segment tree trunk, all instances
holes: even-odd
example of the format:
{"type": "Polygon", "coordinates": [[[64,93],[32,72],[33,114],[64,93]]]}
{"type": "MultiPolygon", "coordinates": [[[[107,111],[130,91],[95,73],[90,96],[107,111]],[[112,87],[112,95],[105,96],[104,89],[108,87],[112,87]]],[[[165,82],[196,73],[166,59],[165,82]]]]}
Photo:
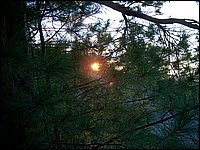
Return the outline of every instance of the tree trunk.
{"type": "Polygon", "coordinates": [[[26,40],[25,35],[25,30],[24,13],[23,13],[25,6],[25,2],[21,1],[18,1],[8,0],[6,1],[1,1],[1,6],[0,29],[0,34],[1,38],[0,42],[0,46],[1,52],[0,50],[1,62],[1,72],[0,93],[1,91],[0,110],[0,122],[1,126],[0,141],[0,147],[3,148],[10,149],[23,148],[21,147],[25,142],[25,129],[14,121],[13,116],[18,115],[16,114],[12,114],[13,112],[5,107],[10,99],[15,99],[16,96],[14,91],[10,90],[12,87],[13,89],[17,88],[16,84],[21,84],[22,79],[18,79],[11,81],[9,81],[9,77],[5,76],[6,75],[3,76],[2,72],[6,72],[6,66],[8,66],[7,61],[8,63],[8,59],[18,59],[17,55],[10,56],[9,53],[12,49],[10,49],[11,45],[11,41],[16,41],[12,39],[17,37],[16,44],[22,44],[24,45],[20,45],[25,54],[26,54],[25,41],[26,40]],[[14,84],[9,84],[12,83],[14,84]]]}

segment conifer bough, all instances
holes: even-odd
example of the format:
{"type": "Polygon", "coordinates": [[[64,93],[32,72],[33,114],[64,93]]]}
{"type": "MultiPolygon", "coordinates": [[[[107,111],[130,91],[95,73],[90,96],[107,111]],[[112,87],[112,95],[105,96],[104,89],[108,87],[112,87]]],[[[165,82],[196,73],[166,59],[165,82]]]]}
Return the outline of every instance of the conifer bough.
{"type": "Polygon", "coordinates": [[[152,17],[140,12],[131,10],[128,8],[116,3],[114,3],[111,1],[95,1],[98,3],[104,5],[117,11],[122,13],[124,15],[131,16],[147,20],[148,21],[153,22],[157,24],[170,24],[177,23],[188,27],[191,28],[199,30],[199,22],[195,20],[191,19],[180,19],[176,18],[160,19],[152,17]]]}

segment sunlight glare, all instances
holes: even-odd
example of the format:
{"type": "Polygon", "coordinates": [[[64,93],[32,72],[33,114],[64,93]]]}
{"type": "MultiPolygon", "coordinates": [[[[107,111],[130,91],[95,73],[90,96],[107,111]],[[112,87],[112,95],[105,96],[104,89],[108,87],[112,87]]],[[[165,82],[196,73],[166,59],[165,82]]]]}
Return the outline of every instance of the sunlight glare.
{"type": "Polygon", "coordinates": [[[100,64],[96,62],[91,65],[92,70],[97,71],[99,71],[100,68],[100,64]]]}

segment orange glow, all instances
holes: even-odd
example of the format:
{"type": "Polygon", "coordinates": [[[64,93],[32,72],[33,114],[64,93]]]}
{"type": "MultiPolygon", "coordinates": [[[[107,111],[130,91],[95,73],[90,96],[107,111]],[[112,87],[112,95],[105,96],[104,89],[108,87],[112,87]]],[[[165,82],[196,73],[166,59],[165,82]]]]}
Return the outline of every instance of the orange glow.
{"type": "Polygon", "coordinates": [[[110,82],[109,84],[110,86],[113,85],[113,82],[110,82]]]}
{"type": "Polygon", "coordinates": [[[100,69],[100,64],[96,62],[91,65],[92,70],[97,71],[101,70],[100,69]]]}

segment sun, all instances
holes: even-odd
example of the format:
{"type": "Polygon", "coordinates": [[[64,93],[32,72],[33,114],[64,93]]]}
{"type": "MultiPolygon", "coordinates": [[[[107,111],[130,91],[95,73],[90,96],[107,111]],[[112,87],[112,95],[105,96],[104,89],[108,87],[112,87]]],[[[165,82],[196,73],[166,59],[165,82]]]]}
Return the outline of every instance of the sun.
{"type": "Polygon", "coordinates": [[[91,65],[92,70],[97,71],[101,70],[100,69],[100,64],[96,62],[95,62],[92,64],[91,65]]]}

